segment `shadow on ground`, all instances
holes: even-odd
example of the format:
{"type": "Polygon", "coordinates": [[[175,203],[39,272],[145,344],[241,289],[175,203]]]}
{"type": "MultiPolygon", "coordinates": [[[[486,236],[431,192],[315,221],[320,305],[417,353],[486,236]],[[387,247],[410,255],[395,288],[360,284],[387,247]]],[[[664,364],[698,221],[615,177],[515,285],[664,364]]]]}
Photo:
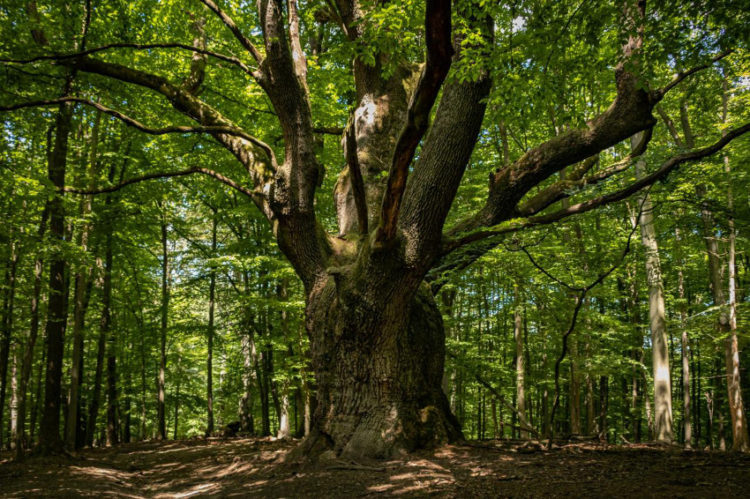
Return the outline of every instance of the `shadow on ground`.
{"type": "Polygon", "coordinates": [[[73,458],[50,458],[30,459],[22,464],[12,463],[7,453],[0,455],[0,497],[120,497],[143,498],[232,497],[420,497],[559,497],[563,496],[652,497],[744,497],[750,490],[750,457],[716,452],[695,452],[638,445],[615,447],[589,443],[564,445],[547,451],[538,446],[498,441],[458,446],[448,446],[432,451],[420,452],[398,460],[362,463],[335,461],[312,466],[302,466],[284,463],[283,458],[295,444],[264,439],[200,440],[148,442],[123,445],[115,448],[86,450],[73,458]]]}

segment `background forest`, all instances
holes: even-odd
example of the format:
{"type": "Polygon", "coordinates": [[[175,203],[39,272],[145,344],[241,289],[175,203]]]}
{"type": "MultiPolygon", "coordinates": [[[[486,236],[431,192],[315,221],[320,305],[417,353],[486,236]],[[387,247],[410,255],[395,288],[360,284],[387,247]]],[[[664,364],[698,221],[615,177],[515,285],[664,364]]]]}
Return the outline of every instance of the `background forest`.
{"type": "MultiPolygon", "coordinates": [[[[243,195],[207,176],[179,174],[119,185],[158,172],[205,168],[233,178],[246,178],[241,165],[207,135],[184,133],[144,134],[137,124],[181,123],[178,113],[139,88],[89,74],[72,82],[77,94],[108,108],[128,109],[138,122],[135,127],[91,105],[71,105],[66,185],[75,191],[58,197],[47,168],[59,124],[54,107],[24,107],[0,114],[0,270],[3,274],[0,343],[0,446],[32,445],[38,435],[45,393],[45,327],[51,298],[49,260],[63,254],[66,324],[62,371],[62,433],[69,448],[156,438],[188,438],[221,432],[301,438],[309,428],[316,387],[310,370],[302,284],[278,249],[266,218],[243,195]],[[63,241],[50,236],[49,199],[65,203],[63,241]]],[[[726,344],[736,337],[742,400],[750,400],[750,296],[750,141],[743,136],[713,156],[685,165],[638,195],[562,221],[512,234],[472,265],[435,282],[447,335],[444,389],[467,439],[589,435],[619,444],[656,439],[651,306],[662,288],[673,440],[698,448],[731,448],[734,444],[727,381],[726,344]]],[[[552,2],[532,0],[492,7],[496,44],[477,53],[502,77],[495,80],[479,138],[448,221],[460,221],[483,206],[489,171],[513,162],[538,143],[584,123],[607,108],[613,97],[611,56],[619,7],[606,2],[552,2]]],[[[596,194],[615,190],[654,170],[673,154],[715,142],[724,131],[750,121],[750,63],[745,49],[724,53],[747,38],[748,13],[721,7],[706,10],[701,2],[665,2],[647,28],[645,70],[654,80],[668,82],[674,73],[709,61],[708,66],[680,83],[656,107],[658,122],[637,167],[585,189],[596,194]],[[657,36],[659,32],[680,33],[675,39],[657,36]]],[[[329,2],[302,2],[300,12],[320,161],[327,171],[315,203],[319,220],[330,233],[337,230],[333,192],[344,157],[340,140],[355,100],[348,61],[374,50],[421,56],[423,9],[421,2],[385,3],[370,14],[371,46],[347,41],[336,27],[329,2]]],[[[82,2],[40,5],[12,0],[0,7],[1,106],[57,97],[47,89],[64,87],[66,69],[44,60],[28,64],[10,62],[44,53],[72,53],[81,26],[82,2]]],[[[209,46],[230,54],[231,34],[200,2],[141,2],[137,10],[128,1],[95,3],[86,44],[189,42],[205,29],[209,46]]],[[[279,148],[283,137],[267,97],[229,62],[212,60],[206,67],[200,97],[223,108],[272,148],[279,148]]],[[[102,54],[111,62],[143,63],[176,82],[188,75],[195,59],[167,47],[136,50],[125,47],[102,54]]],[[[620,143],[596,156],[602,172],[630,153],[630,144],[620,143]]],[[[475,66],[457,65],[448,78],[472,79],[475,66]]],[[[238,18],[253,16],[243,2],[228,2],[238,18]]],[[[571,198],[560,203],[576,203],[577,184],[570,182],[571,198]]],[[[571,167],[552,180],[576,175],[571,167]]]]}

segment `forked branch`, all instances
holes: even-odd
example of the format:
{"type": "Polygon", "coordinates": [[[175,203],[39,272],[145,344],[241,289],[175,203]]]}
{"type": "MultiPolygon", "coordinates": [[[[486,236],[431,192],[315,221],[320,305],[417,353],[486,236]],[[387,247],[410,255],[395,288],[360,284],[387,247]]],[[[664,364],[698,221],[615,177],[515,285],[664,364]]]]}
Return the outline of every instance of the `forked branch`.
{"type": "Polygon", "coordinates": [[[662,179],[683,163],[700,160],[717,152],[733,140],[745,134],[750,132],[750,122],[726,133],[720,140],[706,147],[674,156],[663,163],[658,169],[625,187],[617,191],[592,198],[548,214],[533,216],[509,221],[492,228],[477,231],[457,239],[447,242],[444,246],[444,256],[462,246],[491,237],[518,231],[527,228],[535,226],[549,224],[576,214],[588,212],[598,207],[620,201],[636,193],[642,189],[662,179]]]}

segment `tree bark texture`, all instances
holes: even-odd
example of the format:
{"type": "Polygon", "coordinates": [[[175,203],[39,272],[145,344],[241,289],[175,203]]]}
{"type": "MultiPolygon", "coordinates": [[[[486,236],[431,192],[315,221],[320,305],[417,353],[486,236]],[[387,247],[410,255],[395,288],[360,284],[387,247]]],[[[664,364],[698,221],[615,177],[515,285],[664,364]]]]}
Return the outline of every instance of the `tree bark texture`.
{"type": "MultiPolygon", "coordinates": [[[[49,293],[46,328],[47,363],[46,370],[44,404],[37,451],[41,454],[54,454],[62,451],[63,443],[60,434],[60,410],[62,367],[65,329],[67,321],[66,298],[66,272],[67,262],[59,246],[50,260],[49,275],[49,293]]],[[[74,105],[67,103],[62,103],[57,113],[55,131],[55,142],[49,160],[49,179],[56,188],[62,189],[65,184],[68,142],[74,105]]],[[[48,203],[50,218],[49,233],[55,244],[62,245],[65,233],[65,211],[61,193],[57,194],[48,203]]],[[[72,78],[69,78],[68,87],[72,78]]]]}
{"type": "MultiPolygon", "coordinates": [[[[673,438],[673,423],[671,399],[671,383],[664,293],[659,253],[653,214],[653,206],[649,196],[646,192],[639,201],[641,213],[640,219],[642,242],[645,250],[646,270],[649,293],[649,322],[651,331],[652,347],[652,363],[654,386],[654,438],[659,441],[671,442],[673,438]]],[[[644,175],[645,162],[640,159],[636,165],[636,173],[640,176],[644,175]]],[[[638,142],[641,138],[634,138],[634,143],[638,142]]]]}

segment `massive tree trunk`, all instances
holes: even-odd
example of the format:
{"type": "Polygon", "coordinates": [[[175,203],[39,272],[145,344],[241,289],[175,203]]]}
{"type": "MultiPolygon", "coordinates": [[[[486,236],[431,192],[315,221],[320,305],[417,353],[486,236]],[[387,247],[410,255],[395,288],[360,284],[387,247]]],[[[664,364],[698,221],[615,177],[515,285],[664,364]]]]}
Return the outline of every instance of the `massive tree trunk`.
{"type": "Polygon", "coordinates": [[[458,423],[449,410],[447,399],[441,387],[445,349],[442,317],[427,286],[423,286],[412,296],[392,296],[390,300],[369,301],[357,293],[347,296],[341,296],[332,276],[321,288],[314,291],[308,298],[306,322],[311,339],[313,366],[316,375],[318,400],[312,431],[303,448],[311,450],[320,445],[346,457],[388,457],[395,454],[463,438],[458,423]]]}

